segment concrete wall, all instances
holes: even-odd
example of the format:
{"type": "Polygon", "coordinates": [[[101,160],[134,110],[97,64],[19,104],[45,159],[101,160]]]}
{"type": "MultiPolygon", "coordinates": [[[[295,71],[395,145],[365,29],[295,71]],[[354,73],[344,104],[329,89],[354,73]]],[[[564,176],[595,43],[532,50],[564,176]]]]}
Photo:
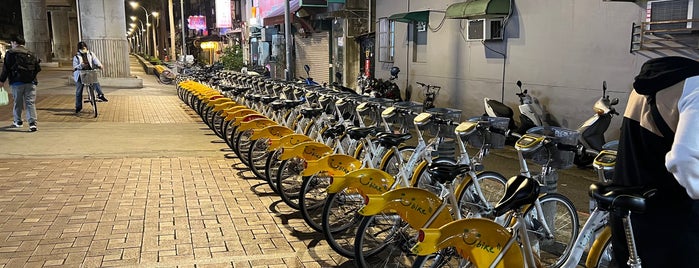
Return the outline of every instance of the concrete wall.
{"type": "MultiPolygon", "coordinates": [[[[396,22],[396,53],[394,63],[377,63],[377,77],[388,77],[388,70],[394,65],[401,68],[398,83],[402,91],[408,84],[412,89],[412,100],[423,101],[415,81],[443,86],[436,103],[438,107],[451,107],[464,110],[462,119],[484,113],[482,98],[487,97],[501,100],[503,86],[503,63],[505,68],[504,81],[504,101],[517,112],[516,80],[521,80],[530,91],[558,121],[564,127],[575,128],[592,114],[592,105],[601,95],[602,81],[607,80],[609,94],[622,100],[616,109],[622,114],[632,82],[641,65],[651,56],[629,53],[632,23],[645,20],[645,7],[634,3],[568,0],[515,0],[512,14],[506,27],[506,41],[485,41],[488,47],[507,54],[507,59],[485,48],[483,43],[464,40],[466,20],[445,20],[442,27],[436,31],[427,30],[427,50],[419,62],[413,62],[413,41],[408,38],[409,24],[396,22]]],[[[460,1],[446,0],[376,0],[376,17],[380,18],[407,11],[429,10],[444,11],[451,4],[460,1]]],[[[445,13],[431,12],[429,26],[434,29],[440,24],[445,13]]],[[[607,136],[617,138],[621,119],[616,117],[607,136]]]]}

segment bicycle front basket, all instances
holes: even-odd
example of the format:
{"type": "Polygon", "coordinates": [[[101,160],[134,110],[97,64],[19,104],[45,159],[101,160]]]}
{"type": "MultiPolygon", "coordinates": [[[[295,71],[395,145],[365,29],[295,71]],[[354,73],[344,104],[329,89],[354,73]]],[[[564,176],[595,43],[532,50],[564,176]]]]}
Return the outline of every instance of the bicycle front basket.
{"type": "Polygon", "coordinates": [[[81,83],[86,84],[93,84],[98,83],[98,78],[97,71],[95,70],[83,70],[85,71],[80,71],[80,79],[81,83]]]}
{"type": "MultiPolygon", "coordinates": [[[[549,167],[560,169],[572,167],[575,154],[574,152],[561,150],[551,145],[546,145],[534,151],[523,154],[526,159],[530,159],[537,164],[544,165],[548,163],[549,167]]],[[[578,131],[559,127],[544,126],[546,127],[536,127],[527,131],[527,133],[550,137],[553,142],[569,145],[576,145],[580,134],[578,131]]]]}
{"type": "Polygon", "coordinates": [[[486,127],[497,131],[479,131],[468,136],[468,144],[475,148],[480,148],[487,144],[490,149],[500,149],[504,147],[506,139],[505,135],[503,134],[508,128],[509,122],[509,118],[501,117],[496,117],[481,116],[477,117],[468,118],[468,121],[475,122],[482,122],[486,127]]]}

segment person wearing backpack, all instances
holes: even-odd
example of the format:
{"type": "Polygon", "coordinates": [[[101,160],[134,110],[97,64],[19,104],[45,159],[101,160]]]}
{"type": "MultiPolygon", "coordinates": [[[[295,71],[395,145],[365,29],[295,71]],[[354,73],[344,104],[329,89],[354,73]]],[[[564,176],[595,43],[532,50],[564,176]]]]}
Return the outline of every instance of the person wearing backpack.
{"type": "Polygon", "coordinates": [[[13,113],[13,125],[19,128],[23,126],[22,114],[22,110],[26,107],[27,120],[29,124],[29,130],[33,132],[37,130],[37,117],[35,104],[36,98],[36,88],[37,82],[36,77],[37,73],[41,71],[40,65],[40,60],[30,51],[24,47],[25,41],[21,36],[14,36],[11,40],[11,44],[12,48],[6,52],[4,62],[0,76],[0,87],[4,86],[5,81],[9,79],[9,82],[14,100],[13,113]]]}
{"type": "MultiPolygon", "coordinates": [[[[76,84],[76,93],[75,114],[79,113],[82,109],[82,102],[83,85],[80,79],[80,71],[84,70],[103,69],[103,66],[95,54],[91,51],[89,51],[86,43],[81,41],[77,46],[78,52],[73,58],[73,71],[74,69],[73,77],[76,84]]],[[[97,94],[98,99],[105,102],[108,101],[102,91],[99,83],[92,84],[97,94]]]]}

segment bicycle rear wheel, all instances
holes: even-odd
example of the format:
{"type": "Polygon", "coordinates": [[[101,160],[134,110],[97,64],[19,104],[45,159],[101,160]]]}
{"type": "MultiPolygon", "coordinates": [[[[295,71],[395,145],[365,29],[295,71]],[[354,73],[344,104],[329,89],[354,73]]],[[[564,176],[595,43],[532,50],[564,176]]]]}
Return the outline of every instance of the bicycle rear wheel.
{"type": "Polygon", "coordinates": [[[555,193],[549,193],[539,198],[538,201],[543,211],[544,219],[539,218],[536,206],[530,206],[525,213],[524,218],[530,238],[535,250],[538,248],[541,263],[546,267],[560,267],[570,253],[573,244],[579,233],[579,221],[577,213],[572,202],[563,195],[555,193]],[[545,221],[552,233],[551,236],[548,236],[542,223],[545,221]]]}

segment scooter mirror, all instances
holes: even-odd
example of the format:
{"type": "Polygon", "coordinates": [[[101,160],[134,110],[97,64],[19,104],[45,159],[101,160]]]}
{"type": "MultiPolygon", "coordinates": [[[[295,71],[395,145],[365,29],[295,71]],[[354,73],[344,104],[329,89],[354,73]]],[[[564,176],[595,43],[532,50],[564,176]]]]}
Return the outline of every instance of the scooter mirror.
{"type": "Polygon", "coordinates": [[[619,103],[619,99],[617,98],[615,98],[611,100],[610,105],[617,105],[619,103]]]}
{"type": "Polygon", "coordinates": [[[522,82],[518,80],[516,83],[516,84],[520,89],[522,86],[522,82]]]}
{"type": "Polygon", "coordinates": [[[310,71],[310,66],[308,65],[304,65],[304,69],[306,72],[308,76],[310,71]]]}
{"type": "Polygon", "coordinates": [[[603,81],[603,89],[606,90],[607,89],[607,85],[606,81],[603,81]]]}

